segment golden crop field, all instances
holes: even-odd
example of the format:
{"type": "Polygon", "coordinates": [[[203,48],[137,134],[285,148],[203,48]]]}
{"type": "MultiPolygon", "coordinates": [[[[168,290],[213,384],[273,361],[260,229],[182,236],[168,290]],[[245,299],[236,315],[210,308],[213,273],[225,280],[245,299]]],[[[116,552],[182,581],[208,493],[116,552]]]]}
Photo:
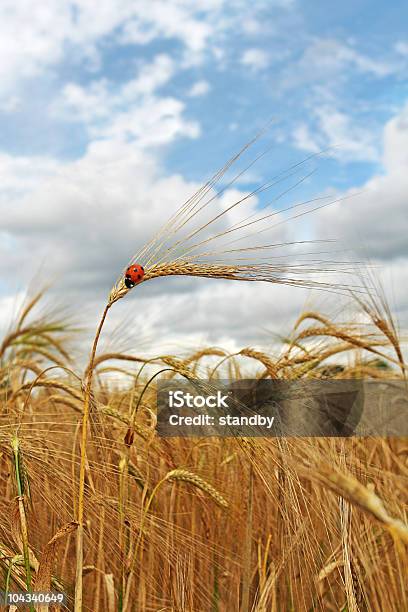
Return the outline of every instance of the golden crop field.
{"type": "Polygon", "coordinates": [[[137,611],[242,612],[408,610],[407,568],[408,446],[404,438],[159,438],[156,433],[155,385],[159,378],[245,378],[249,367],[252,377],[281,379],[405,379],[403,348],[382,295],[355,298],[355,319],[340,322],[318,312],[303,312],[289,337],[270,355],[248,347],[233,355],[219,348],[201,347],[190,355],[157,355],[154,359],[134,354],[98,352],[87,372],[78,371],[72,350],[81,338],[64,318],[41,309],[42,292],[29,299],[1,343],[0,484],[0,560],[2,589],[66,592],[68,596],[67,609],[74,609],[75,590],[84,610],[110,612],[117,610],[137,611]],[[78,570],[83,581],[78,595],[78,570]]]}
{"type": "Polygon", "coordinates": [[[406,612],[408,610],[408,1],[202,0],[0,0],[0,612],[406,612]]]}

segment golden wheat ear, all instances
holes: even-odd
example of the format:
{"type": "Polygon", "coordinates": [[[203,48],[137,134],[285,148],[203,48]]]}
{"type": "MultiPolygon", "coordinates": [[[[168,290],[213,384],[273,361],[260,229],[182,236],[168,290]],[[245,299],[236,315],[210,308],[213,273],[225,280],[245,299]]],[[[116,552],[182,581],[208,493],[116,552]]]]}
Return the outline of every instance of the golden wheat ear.
{"type": "MultiPolygon", "coordinates": [[[[308,166],[318,158],[320,154],[310,156],[276,175],[269,181],[226,204],[221,198],[229,194],[229,189],[268,151],[263,151],[225,184],[221,182],[227,172],[254,142],[248,144],[187,201],[140,250],[133,255],[113,286],[107,303],[111,305],[123,297],[134,287],[153,278],[178,275],[244,281],[257,281],[327,290],[344,293],[350,290],[350,275],[355,273],[358,262],[351,261],[348,254],[343,255],[343,261],[327,247],[324,251],[320,245],[332,243],[332,239],[289,241],[273,241],[274,231],[284,223],[291,224],[326,207],[356,195],[337,198],[323,196],[287,205],[284,199],[314,174],[315,168],[310,170],[308,166]],[[128,276],[133,267],[143,270],[143,274],[129,280],[128,276]],[[333,281],[333,274],[342,275],[339,280],[333,281]],[[266,202],[257,200],[261,193],[266,202]]],[[[360,284],[352,287],[357,292],[362,289],[360,284]]]]}

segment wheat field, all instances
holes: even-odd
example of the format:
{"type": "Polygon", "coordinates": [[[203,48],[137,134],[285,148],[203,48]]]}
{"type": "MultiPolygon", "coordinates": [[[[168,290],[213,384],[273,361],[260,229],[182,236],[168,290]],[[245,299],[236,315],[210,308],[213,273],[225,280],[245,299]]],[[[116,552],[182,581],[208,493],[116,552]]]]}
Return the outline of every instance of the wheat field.
{"type": "MultiPolygon", "coordinates": [[[[204,347],[188,355],[158,355],[154,358],[119,353],[98,353],[94,361],[84,473],[82,604],[83,610],[111,612],[118,610],[212,612],[265,611],[407,611],[408,595],[406,576],[408,534],[407,507],[408,447],[405,439],[324,438],[286,439],[262,438],[159,438],[155,432],[157,379],[187,376],[244,378],[248,371],[260,378],[309,379],[340,378],[403,379],[406,373],[401,344],[384,301],[355,299],[355,313],[364,311],[365,324],[352,321],[334,322],[323,313],[303,312],[289,337],[270,355],[247,346],[233,356],[221,348],[204,347]]],[[[61,317],[41,310],[42,293],[28,300],[1,345],[0,487],[0,546],[1,588],[11,591],[30,589],[64,591],[68,596],[67,609],[74,609],[76,579],[79,488],[82,455],[81,434],[87,374],[76,371],[71,352],[79,334],[61,317]]]]}

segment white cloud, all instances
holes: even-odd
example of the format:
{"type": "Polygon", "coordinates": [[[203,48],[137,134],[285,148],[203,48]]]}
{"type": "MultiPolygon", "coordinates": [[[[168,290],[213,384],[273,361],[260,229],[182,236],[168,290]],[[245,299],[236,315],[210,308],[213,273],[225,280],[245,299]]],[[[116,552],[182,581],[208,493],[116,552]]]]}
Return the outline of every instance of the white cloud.
{"type": "MultiPolygon", "coordinates": [[[[307,151],[312,153],[316,153],[322,150],[322,146],[320,146],[317,140],[316,135],[312,133],[311,129],[305,124],[301,122],[293,131],[293,138],[294,144],[298,149],[307,151]]],[[[285,138],[284,135],[281,139],[281,143],[285,138]]]]}
{"type": "Polygon", "coordinates": [[[242,55],[241,59],[241,63],[245,66],[255,71],[262,70],[268,67],[270,61],[268,53],[261,49],[257,48],[250,48],[245,51],[242,55]]]}
{"type": "Polygon", "coordinates": [[[198,122],[185,120],[183,114],[185,106],[181,101],[171,97],[156,97],[155,92],[169,81],[174,73],[174,63],[168,55],[160,54],[154,58],[152,62],[142,65],[137,76],[121,86],[115,86],[106,79],[95,81],[84,87],[70,82],[64,87],[60,96],[52,105],[53,113],[67,121],[84,122],[91,138],[105,138],[119,140],[133,140],[139,146],[154,146],[166,144],[181,136],[195,138],[200,134],[198,122]]]}
{"type": "Polygon", "coordinates": [[[298,61],[290,63],[285,71],[285,75],[281,86],[285,88],[298,87],[303,84],[322,83],[330,83],[331,88],[335,88],[349,79],[356,73],[365,74],[377,78],[381,78],[399,72],[402,68],[400,63],[393,61],[386,61],[365,55],[356,50],[351,44],[330,38],[319,38],[310,43],[302,53],[298,61]]]}
{"type": "Polygon", "coordinates": [[[263,26],[262,22],[258,19],[257,19],[253,17],[247,19],[243,21],[242,27],[245,32],[251,35],[256,35],[263,31],[263,26]]]}
{"type": "Polygon", "coordinates": [[[0,183],[1,187],[0,198],[0,202],[6,203],[13,199],[35,189],[47,179],[55,174],[61,167],[61,163],[51,157],[41,156],[34,157],[26,156],[20,156],[16,157],[5,153],[0,153],[0,183]]]}
{"type": "Polygon", "coordinates": [[[61,1],[59,7],[48,4],[41,7],[28,18],[31,3],[22,1],[6,1],[1,3],[0,12],[0,53],[3,60],[0,66],[0,81],[2,90],[8,90],[18,78],[35,76],[41,69],[53,62],[59,61],[62,55],[62,44],[65,34],[65,25],[69,18],[68,6],[61,1]],[[50,32],[49,27],[52,22],[53,27],[50,32]]]}
{"type": "Polygon", "coordinates": [[[22,104],[22,100],[19,96],[15,95],[11,95],[7,97],[2,100],[0,98],[0,111],[7,114],[9,113],[13,113],[17,111],[21,108],[22,104]]]}
{"type": "Polygon", "coordinates": [[[109,115],[112,104],[112,102],[108,88],[108,82],[105,78],[91,83],[87,88],[73,83],[67,83],[64,87],[59,98],[51,105],[51,111],[56,115],[68,121],[78,122],[77,121],[91,122],[99,118],[109,115]]]}
{"type": "Polygon", "coordinates": [[[112,119],[105,124],[92,126],[90,133],[94,137],[135,140],[139,146],[157,146],[170,143],[177,137],[183,136],[193,138],[198,138],[201,129],[196,121],[187,121],[182,118],[184,107],[183,103],[173,98],[164,98],[158,99],[154,97],[146,100],[143,105],[139,105],[114,115],[112,119]]]}
{"type": "Polygon", "coordinates": [[[151,63],[147,63],[142,66],[136,78],[126,83],[121,93],[121,97],[125,100],[131,101],[138,98],[141,95],[153,94],[161,87],[170,81],[175,72],[175,65],[173,60],[166,54],[160,54],[155,57],[151,63]]]}
{"type": "MultiPolygon", "coordinates": [[[[201,346],[216,345],[235,350],[250,345],[264,346],[273,344],[274,340],[271,333],[287,334],[298,316],[310,292],[300,289],[266,283],[250,283],[195,279],[194,289],[186,294],[175,292],[155,296],[151,296],[152,285],[146,283],[142,295],[129,296],[129,300],[136,300],[140,312],[149,312],[149,329],[153,337],[165,339],[179,350],[181,345],[201,346]]],[[[315,304],[321,302],[320,296],[315,295],[315,304]]]]}
{"type": "Polygon", "coordinates": [[[43,179],[26,183],[26,160],[18,158],[8,162],[8,176],[3,176],[11,191],[16,184],[21,190],[12,198],[4,199],[0,205],[1,215],[4,220],[0,242],[6,252],[11,239],[15,258],[21,262],[12,267],[9,257],[2,258],[0,264],[4,278],[20,269],[20,277],[34,274],[42,261],[46,262],[47,272],[52,276],[63,270],[63,284],[75,289],[98,288],[99,282],[107,292],[109,282],[113,282],[128,258],[160,227],[165,217],[195,190],[195,186],[176,176],[160,178],[157,163],[153,158],[132,145],[113,141],[100,141],[90,145],[85,156],[80,160],[62,165],[51,174],[48,160],[32,159],[32,166],[43,179]]]}
{"type": "Polygon", "coordinates": [[[389,173],[399,170],[403,171],[407,169],[408,165],[408,102],[400,113],[387,122],[384,131],[384,151],[383,162],[385,167],[389,173]]]}
{"type": "Polygon", "coordinates": [[[53,104],[54,112],[64,117],[64,119],[76,121],[80,119],[90,122],[95,119],[111,115],[112,111],[119,108],[127,107],[132,104],[139,103],[141,98],[152,95],[170,80],[174,74],[175,68],[173,60],[167,54],[158,54],[152,61],[142,64],[137,75],[118,87],[105,78],[92,82],[85,87],[71,82],[65,85],[60,96],[53,104]]]}
{"type": "Polygon", "coordinates": [[[132,12],[132,3],[124,0],[113,3],[108,0],[104,0],[96,6],[94,2],[85,0],[74,1],[62,0],[57,3],[43,3],[33,12],[31,3],[26,0],[5,0],[0,7],[0,53],[3,60],[0,67],[0,93],[4,94],[14,88],[22,79],[35,77],[60,62],[71,48],[80,49],[83,56],[93,55],[98,40],[119,26],[132,12]]]}
{"type": "MultiPolygon", "coordinates": [[[[356,81],[364,78],[367,82],[392,76],[396,78],[405,73],[405,63],[391,49],[380,56],[367,55],[356,48],[354,41],[350,40],[340,41],[333,38],[324,37],[315,39],[305,47],[296,61],[287,62],[279,86],[278,91],[288,94],[287,90],[292,89],[297,91],[308,120],[300,119],[292,130],[293,143],[297,148],[313,153],[330,148],[329,155],[341,161],[352,162],[359,161],[376,163],[380,161],[379,143],[380,133],[376,112],[381,107],[377,101],[367,100],[361,95],[352,97],[356,81]]],[[[388,105],[385,110],[391,111],[388,105]]]]}
{"type": "Polygon", "coordinates": [[[403,257],[407,266],[408,254],[408,175],[407,171],[408,153],[408,105],[395,117],[388,122],[384,129],[384,150],[383,159],[384,173],[372,177],[361,187],[349,191],[345,195],[357,194],[320,212],[320,231],[325,231],[329,234],[335,234],[356,248],[361,249],[362,256],[366,255],[373,260],[388,261],[403,257]]]}
{"type": "MultiPolygon", "coordinates": [[[[193,63],[201,60],[204,53],[216,51],[225,31],[231,28],[235,30],[239,22],[248,18],[245,3],[238,2],[234,8],[225,0],[197,0],[193,3],[188,0],[101,0],[96,4],[94,0],[60,0],[56,2],[43,2],[32,11],[32,4],[27,0],[4,0],[0,5],[0,55],[3,59],[0,65],[0,97],[8,97],[24,79],[31,79],[53,69],[66,60],[79,63],[91,70],[98,66],[100,53],[109,37],[117,44],[145,45],[156,39],[170,39],[180,42],[187,58],[193,63]]],[[[251,8],[252,12],[263,6],[263,0],[255,0],[251,8]]],[[[291,4],[282,0],[280,4],[291,4]]]]}
{"type": "Polygon", "coordinates": [[[314,120],[311,126],[301,123],[293,130],[293,138],[295,146],[300,149],[315,153],[328,147],[332,147],[328,154],[341,160],[351,161],[378,161],[379,155],[376,146],[375,133],[360,125],[358,121],[330,106],[322,106],[313,110],[314,120]]]}
{"type": "Polygon", "coordinates": [[[57,3],[43,3],[32,12],[29,0],[5,0],[0,7],[0,54],[3,59],[0,66],[0,97],[7,96],[23,79],[36,77],[67,59],[88,60],[90,69],[97,63],[100,45],[109,34],[122,43],[145,44],[157,37],[177,39],[192,52],[203,52],[211,37],[217,30],[217,23],[221,22],[220,16],[226,5],[224,0],[199,1],[192,4],[186,0],[170,3],[164,0],[115,0],[102,0],[96,5],[94,0],[61,0],[57,3]]]}
{"type": "Polygon", "coordinates": [[[195,97],[202,96],[206,94],[210,91],[211,87],[208,81],[202,80],[195,82],[188,92],[189,97],[195,97]]]}
{"type": "Polygon", "coordinates": [[[0,297],[0,337],[4,337],[4,336],[9,330],[12,326],[15,321],[16,314],[20,311],[25,298],[25,294],[23,290],[23,292],[18,292],[12,295],[0,297]]]}
{"type": "Polygon", "coordinates": [[[212,32],[212,28],[207,19],[200,19],[198,16],[201,10],[203,16],[208,14],[211,10],[216,11],[222,7],[223,3],[215,0],[206,3],[198,2],[194,6],[183,0],[176,3],[171,3],[163,0],[157,0],[153,2],[142,2],[144,11],[136,10],[132,18],[124,25],[123,42],[128,43],[133,42],[138,43],[148,41],[158,36],[166,38],[179,38],[193,52],[203,51],[212,32]]]}
{"type": "Polygon", "coordinates": [[[408,55],[408,42],[402,41],[400,41],[395,44],[394,48],[396,52],[405,57],[407,57],[408,55]]]}

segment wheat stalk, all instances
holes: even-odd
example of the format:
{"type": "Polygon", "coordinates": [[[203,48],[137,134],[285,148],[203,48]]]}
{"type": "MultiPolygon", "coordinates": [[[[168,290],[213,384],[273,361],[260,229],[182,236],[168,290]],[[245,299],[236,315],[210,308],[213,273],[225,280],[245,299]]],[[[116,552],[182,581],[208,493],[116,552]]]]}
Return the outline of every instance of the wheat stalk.
{"type": "Polygon", "coordinates": [[[335,467],[322,462],[318,466],[316,471],[313,477],[318,480],[338,494],[364,510],[370,514],[387,528],[390,533],[404,544],[408,544],[408,525],[398,518],[391,516],[386,509],[382,500],[376,494],[373,490],[361,484],[355,477],[350,474],[346,474],[335,467]]]}
{"type": "MultiPolygon", "coordinates": [[[[11,440],[17,488],[18,495],[17,499],[20,523],[21,537],[26,576],[26,586],[29,593],[32,591],[32,581],[30,561],[30,553],[27,520],[25,506],[25,501],[27,477],[25,472],[22,458],[22,454],[18,437],[15,435],[11,440]]],[[[30,611],[34,612],[34,607],[31,603],[30,607],[30,611]]]]}

